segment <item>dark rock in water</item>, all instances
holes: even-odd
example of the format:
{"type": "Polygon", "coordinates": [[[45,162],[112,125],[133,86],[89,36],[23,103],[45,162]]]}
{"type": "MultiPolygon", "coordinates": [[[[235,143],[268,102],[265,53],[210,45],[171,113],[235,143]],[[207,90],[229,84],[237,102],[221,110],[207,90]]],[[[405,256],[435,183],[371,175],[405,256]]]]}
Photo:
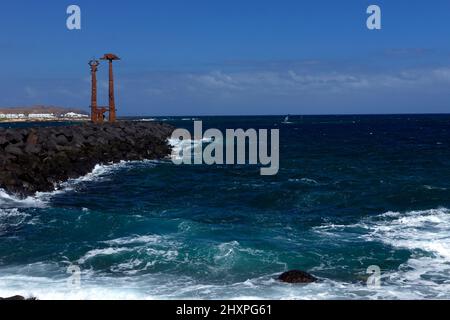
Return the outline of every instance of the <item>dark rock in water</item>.
{"type": "Polygon", "coordinates": [[[306,272],[298,270],[291,270],[280,275],[278,278],[279,281],[287,283],[309,283],[316,282],[318,279],[306,272]]]}
{"type": "Polygon", "coordinates": [[[34,195],[37,191],[44,192],[53,191],[56,184],[84,175],[92,171],[96,164],[105,164],[113,162],[149,159],[161,159],[170,155],[171,149],[167,142],[174,128],[166,124],[143,122],[125,122],[98,124],[87,123],[79,125],[56,127],[45,127],[22,129],[7,129],[0,130],[0,189],[21,196],[27,196],[34,195]]]}
{"type": "Polygon", "coordinates": [[[26,298],[22,296],[18,295],[10,297],[5,298],[1,298],[0,296],[0,301],[31,301],[35,301],[38,299],[34,297],[26,298]]]}
{"type": "Polygon", "coordinates": [[[5,298],[1,298],[0,296],[0,300],[7,301],[22,301],[26,300],[26,298],[22,296],[16,295],[16,296],[5,298]]]}

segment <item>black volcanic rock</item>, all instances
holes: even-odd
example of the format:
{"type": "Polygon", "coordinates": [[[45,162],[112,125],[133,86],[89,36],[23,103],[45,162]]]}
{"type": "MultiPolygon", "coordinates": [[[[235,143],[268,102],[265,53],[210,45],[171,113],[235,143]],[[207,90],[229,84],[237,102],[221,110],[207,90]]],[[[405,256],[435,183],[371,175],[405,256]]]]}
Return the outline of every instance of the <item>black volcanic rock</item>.
{"type": "Polygon", "coordinates": [[[0,300],[9,301],[22,301],[26,300],[26,298],[22,296],[16,295],[18,296],[14,296],[6,298],[1,298],[0,296],[0,300]]]}
{"type": "Polygon", "coordinates": [[[8,144],[4,150],[6,154],[10,154],[12,155],[19,156],[23,155],[23,152],[21,148],[19,148],[23,145],[19,144],[8,144]]]}
{"type": "Polygon", "coordinates": [[[34,297],[28,298],[18,295],[14,296],[5,298],[0,297],[0,301],[26,301],[24,300],[30,301],[34,301],[38,300],[34,297]]]}
{"type": "Polygon", "coordinates": [[[318,279],[306,272],[298,270],[291,270],[280,275],[278,278],[279,281],[287,283],[309,283],[316,282],[318,279]]]}
{"type": "Polygon", "coordinates": [[[39,192],[53,191],[56,184],[89,173],[98,164],[132,160],[155,159],[161,159],[167,157],[171,151],[167,141],[174,129],[173,127],[160,123],[138,122],[119,122],[111,124],[97,124],[87,123],[80,125],[0,130],[0,188],[20,196],[28,196],[39,192]]]}

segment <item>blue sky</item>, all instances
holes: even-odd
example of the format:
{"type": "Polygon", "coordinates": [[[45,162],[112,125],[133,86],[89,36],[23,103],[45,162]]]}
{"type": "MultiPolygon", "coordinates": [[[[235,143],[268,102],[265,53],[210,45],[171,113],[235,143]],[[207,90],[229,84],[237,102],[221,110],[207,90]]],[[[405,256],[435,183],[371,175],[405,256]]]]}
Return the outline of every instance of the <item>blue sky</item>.
{"type": "MultiPolygon", "coordinates": [[[[117,102],[120,115],[202,115],[269,114],[421,113],[450,112],[450,0],[385,1],[345,0],[272,1],[256,0],[223,0],[107,1],[17,0],[2,3],[0,13],[0,83],[1,89],[0,106],[18,106],[40,104],[76,107],[88,110],[90,92],[88,60],[107,52],[117,53],[123,59],[116,64],[117,102]],[[71,4],[80,5],[82,12],[82,31],[69,31],[66,27],[66,8],[71,4]],[[366,28],[366,9],[372,3],[382,8],[382,30],[372,32],[366,28]]],[[[100,72],[99,99],[102,104],[107,104],[107,65],[102,65],[100,72]]]]}

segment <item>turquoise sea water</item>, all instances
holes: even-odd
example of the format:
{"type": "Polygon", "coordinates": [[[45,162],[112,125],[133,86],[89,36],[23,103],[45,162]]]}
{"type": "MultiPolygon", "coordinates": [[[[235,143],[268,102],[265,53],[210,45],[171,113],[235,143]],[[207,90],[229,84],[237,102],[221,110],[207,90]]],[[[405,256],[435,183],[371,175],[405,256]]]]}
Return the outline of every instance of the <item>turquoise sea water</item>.
{"type": "MultiPolygon", "coordinates": [[[[87,176],[65,183],[61,190],[20,200],[0,190],[0,297],[18,294],[36,296],[42,299],[170,299],[180,298],[229,299],[257,298],[268,299],[392,299],[450,298],[450,136],[450,116],[444,115],[354,116],[290,117],[290,124],[283,124],[284,117],[202,117],[204,128],[256,128],[280,129],[280,170],[278,175],[262,177],[257,166],[174,166],[170,160],[134,162],[99,166],[87,176]],[[309,271],[322,280],[312,285],[289,285],[278,283],[274,278],[281,272],[296,268],[309,271]],[[366,287],[367,267],[377,265],[381,270],[381,288],[366,287]],[[68,266],[80,267],[80,286],[68,285],[68,266]]],[[[160,118],[178,127],[192,128],[193,118],[160,118]]]]}

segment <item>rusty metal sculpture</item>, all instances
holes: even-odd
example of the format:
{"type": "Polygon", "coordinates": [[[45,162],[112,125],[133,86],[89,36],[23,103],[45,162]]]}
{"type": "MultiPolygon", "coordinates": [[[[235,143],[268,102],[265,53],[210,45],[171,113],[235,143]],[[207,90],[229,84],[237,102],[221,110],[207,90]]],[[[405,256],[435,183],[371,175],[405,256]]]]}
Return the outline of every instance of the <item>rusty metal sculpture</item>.
{"type": "Polygon", "coordinates": [[[91,66],[91,74],[92,78],[91,83],[92,87],[91,94],[91,121],[95,123],[99,122],[98,114],[97,97],[97,79],[96,75],[98,68],[99,64],[100,64],[98,60],[92,59],[89,63],[90,68],[91,66]]]}
{"type": "Polygon", "coordinates": [[[120,58],[113,54],[109,53],[104,55],[101,60],[109,60],[109,107],[97,107],[97,81],[96,74],[99,64],[98,60],[93,59],[88,63],[91,67],[92,81],[91,111],[91,118],[92,122],[97,123],[103,123],[105,117],[105,113],[109,111],[109,122],[112,123],[116,121],[116,110],[114,90],[114,84],[113,67],[112,62],[115,60],[120,60],[120,58]]]}
{"type": "Polygon", "coordinates": [[[106,54],[100,59],[103,60],[108,60],[109,62],[109,122],[115,122],[116,120],[116,109],[115,105],[114,86],[113,67],[113,63],[111,63],[115,60],[119,60],[121,59],[117,56],[113,54],[109,53],[110,54],[106,54]]]}

